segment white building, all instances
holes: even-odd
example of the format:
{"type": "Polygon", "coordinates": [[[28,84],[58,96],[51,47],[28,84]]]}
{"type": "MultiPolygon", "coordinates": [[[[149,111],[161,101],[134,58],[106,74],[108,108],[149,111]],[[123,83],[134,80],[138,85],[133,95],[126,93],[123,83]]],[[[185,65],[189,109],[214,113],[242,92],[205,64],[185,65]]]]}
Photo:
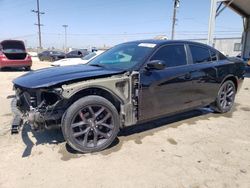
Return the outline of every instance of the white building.
{"type": "MultiPolygon", "coordinates": [[[[229,38],[215,38],[214,41],[214,47],[225,55],[230,56],[236,56],[241,53],[242,47],[241,42],[242,38],[240,37],[233,37],[229,38]]],[[[207,39],[186,39],[188,40],[202,43],[206,44],[207,43],[207,39]]]]}

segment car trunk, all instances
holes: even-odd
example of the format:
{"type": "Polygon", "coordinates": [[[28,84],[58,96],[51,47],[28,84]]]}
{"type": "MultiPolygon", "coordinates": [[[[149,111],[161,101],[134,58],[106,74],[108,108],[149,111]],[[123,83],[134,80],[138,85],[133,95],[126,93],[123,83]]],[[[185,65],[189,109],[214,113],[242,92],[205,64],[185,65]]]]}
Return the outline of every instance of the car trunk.
{"type": "Polygon", "coordinates": [[[6,40],[1,42],[1,47],[0,45],[1,50],[9,60],[21,60],[25,59],[27,55],[24,44],[22,41],[12,40],[6,40]]]}

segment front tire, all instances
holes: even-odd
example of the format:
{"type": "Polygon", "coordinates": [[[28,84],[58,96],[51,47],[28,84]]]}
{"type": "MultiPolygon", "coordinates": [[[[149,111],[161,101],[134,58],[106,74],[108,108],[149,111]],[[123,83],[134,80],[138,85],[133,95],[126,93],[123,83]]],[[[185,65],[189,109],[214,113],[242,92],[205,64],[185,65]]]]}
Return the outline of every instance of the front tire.
{"type": "Polygon", "coordinates": [[[236,88],[234,82],[230,80],[226,80],[221,86],[218,93],[216,100],[212,106],[211,106],[214,111],[220,113],[225,113],[231,110],[233,106],[235,98],[236,92],[236,88]]]}
{"type": "Polygon", "coordinates": [[[113,104],[106,99],[102,97],[98,96],[88,96],[78,100],[71,105],[67,110],[64,115],[62,121],[62,130],[64,137],[67,142],[72,148],[76,150],[84,153],[95,152],[100,151],[110,146],[116,137],[119,131],[120,123],[119,115],[116,109],[113,104]]]}

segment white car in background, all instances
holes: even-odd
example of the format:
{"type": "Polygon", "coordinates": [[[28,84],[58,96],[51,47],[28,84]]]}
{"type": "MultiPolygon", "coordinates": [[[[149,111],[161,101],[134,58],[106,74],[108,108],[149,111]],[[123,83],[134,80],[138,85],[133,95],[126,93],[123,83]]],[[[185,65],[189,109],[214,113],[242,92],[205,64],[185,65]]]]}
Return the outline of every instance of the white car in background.
{"type": "Polygon", "coordinates": [[[68,58],[59,60],[51,63],[51,66],[67,66],[71,65],[84,64],[88,63],[88,62],[104,52],[103,50],[100,50],[92,52],[85,56],[81,58],[68,58]]]}

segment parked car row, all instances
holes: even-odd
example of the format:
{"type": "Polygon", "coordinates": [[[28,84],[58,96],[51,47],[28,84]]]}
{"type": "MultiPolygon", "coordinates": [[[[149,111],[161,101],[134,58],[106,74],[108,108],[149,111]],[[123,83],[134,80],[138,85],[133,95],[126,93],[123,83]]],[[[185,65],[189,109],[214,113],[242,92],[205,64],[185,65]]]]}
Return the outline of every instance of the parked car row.
{"type": "Polygon", "coordinates": [[[80,58],[68,58],[59,60],[51,63],[51,66],[66,66],[71,65],[84,64],[88,63],[88,62],[104,52],[103,50],[98,50],[100,51],[96,51],[92,52],[85,56],[80,58]]]}
{"type": "Polygon", "coordinates": [[[78,50],[74,50],[67,53],[61,52],[62,51],[48,50],[44,51],[38,54],[38,57],[40,61],[48,61],[53,62],[61,59],[68,58],[81,58],[85,56],[90,53],[86,50],[84,49],[80,49],[78,50]]]}
{"type": "MultiPolygon", "coordinates": [[[[31,69],[32,63],[31,55],[29,55],[26,51],[25,45],[23,41],[17,40],[5,40],[0,43],[0,70],[3,68],[13,67],[18,68],[23,68],[27,71],[31,69]]],[[[90,53],[85,49],[77,49],[79,50],[74,50],[67,53],[61,52],[62,51],[48,50],[44,51],[38,54],[37,55],[40,61],[47,61],[54,62],[50,65],[55,66],[64,66],[69,65],[84,64],[88,63],[88,62],[104,52],[105,51],[99,50],[100,51],[94,50],[94,51],[90,53]]]]}

